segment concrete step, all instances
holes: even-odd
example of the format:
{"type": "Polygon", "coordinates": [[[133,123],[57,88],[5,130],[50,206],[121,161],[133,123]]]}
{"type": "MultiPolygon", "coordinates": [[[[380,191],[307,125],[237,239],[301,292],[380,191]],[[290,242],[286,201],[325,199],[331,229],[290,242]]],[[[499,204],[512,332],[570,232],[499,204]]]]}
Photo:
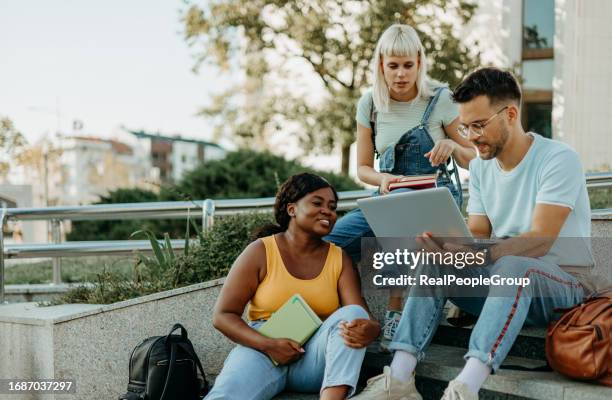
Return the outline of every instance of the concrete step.
{"type": "MultiPolygon", "coordinates": [[[[570,380],[554,372],[527,372],[501,369],[498,373],[489,377],[479,395],[479,400],[521,400],[525,399],[542,400],[605,400],[612,399],[612,389],[592,384],[579,382],[570,380]]],[[[439,399],[448,383],[457,376],[464,364],[463,356],[466,349],[456,347],[433,344],[428,349],[426,357],[417,367],[417,387],[425,400],[430,399],[439,399]]],[[[369,378],[381,373],[384,365],[389,365],[391,360],[391,354],[376,352],[372,346],[368,351],[362,370],[363,383],[369,378]]],[[[526,367],[534,367],[542,365],[541,361],[521,357],[509,356],[504,364],[520,365],[526,367]]]]}
{"type": "Polygon", "coordinates": [[[273,399],[275,400],[315,400],[319,398],[318,394],[293,393],[282,393],[280,394],[273,399]]]}
{"type": "MultiPolygon", "coordinates": [[[[513,356],[545,361],[545,346],[546,328],[524,327],[521,331],[510,351],[508,355],[513,356]]],[[[469,339],[472,331],[472,327],[461,328],[450,325],[444,320],[438,328],[431,343],[468,349],[469,339]]]]}

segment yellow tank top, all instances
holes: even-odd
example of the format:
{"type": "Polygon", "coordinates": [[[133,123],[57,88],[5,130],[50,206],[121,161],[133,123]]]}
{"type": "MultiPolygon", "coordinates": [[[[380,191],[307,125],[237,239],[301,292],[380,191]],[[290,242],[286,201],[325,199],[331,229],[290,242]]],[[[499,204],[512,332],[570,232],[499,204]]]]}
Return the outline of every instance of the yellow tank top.
{"type": "Polygon", "coordinates": [[[265,246],[267,271],[265,277],[258,287],[248,306],[248,320],[267,319],[293,295],[299,293],[306,301],[317,315],[322,319],[326,318],[339,308],[340,304],[338,292],[338,282],[342,268],[342,249],[331,243],[323,269],[318,276],[312,279],[299,279],[290,274],[284,264],[274,236],[261,238],[265,246]]]}

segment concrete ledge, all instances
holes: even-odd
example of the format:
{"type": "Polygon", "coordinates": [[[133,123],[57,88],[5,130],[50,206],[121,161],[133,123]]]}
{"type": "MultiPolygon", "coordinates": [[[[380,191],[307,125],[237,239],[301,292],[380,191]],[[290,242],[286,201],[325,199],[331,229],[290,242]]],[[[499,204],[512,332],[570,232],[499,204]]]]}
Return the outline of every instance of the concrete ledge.
{"type": "Polygon", "coordinates": [[[36,303],[23,303],[0,306],[0,357],[3,361],[0,365],[0,377],[5,378],[32,379],[53,378],[75,379],[77,389],[77,395],[27,395],[10,397],[17,400],[28,399],[113,399],[126,390],[128,375],[128,362],[132,349],[146,337],[166,335],[174,323],[179,322],[185,326],[207,374],[217,374],[233,344],[212,327],[211,312],[223,280],[215,280],[109,305],[65,305],[49,307],[38,307],[36,303]]]}

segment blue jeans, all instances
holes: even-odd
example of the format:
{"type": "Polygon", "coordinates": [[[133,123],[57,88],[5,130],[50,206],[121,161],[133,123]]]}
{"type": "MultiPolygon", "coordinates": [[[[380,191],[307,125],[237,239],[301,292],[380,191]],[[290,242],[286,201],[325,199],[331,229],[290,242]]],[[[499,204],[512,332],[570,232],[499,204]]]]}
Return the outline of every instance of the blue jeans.
{"type": "MultiPolygon", "coordinates": [[[[324,321],[322,325],[304,346],[305,353],[300,359],[288,365],[275,366],[265,354],[251,348],[238,345],[230,352],[218,377],[211,391],[205,398],[206,400],[221,399],[250,400],[270,399],[284,390],[311,393],[318,393],[328,387],[344,385],[351,387],[350,396],[355,391],[366,349],[354,349],[347,346],[339,335],[339,322],[370,317],[365,309],[358,305],[348,305],[338,309],[324,321]]],[[[263,322],[253,324],[255,329],[263,322]]]]}
{"type": "MultiPolygon", "coordinates": [[[[496,274],[502,277],[517,278],[528,277],[532,283],[523,289],[505,287],[501,289],[491,286],[487,297],[446,297],[443,289],[430,296],[423,296],[429,290],[417,285],[412,287],[405,304],[400,322],[389,348],[393,350],[402,350],[414,354],[420,361],[425,355],[425,351],[430,343],[443,315],[443,308],[447,299],[462,309],[479,317],[470,337],[469,348],[464,358],[474,357],[489,365],[494,373],[504,360],[525,323],[535,326],[546,326],[554,315],[554,309],[571,307],[583,300],[584,292],[576,278],[564,271],[557,265],[534,258],[511,256],[505,256],[496,261],[493,265],[485,267],[467,267],[462,270],[462,276],[491,276],[496,274]],[[510,295],[511,289],[515,294],[510,295]]],[[[441,269],[422,266],[419,272],[431,277],[441,276],[441,269]]]]}

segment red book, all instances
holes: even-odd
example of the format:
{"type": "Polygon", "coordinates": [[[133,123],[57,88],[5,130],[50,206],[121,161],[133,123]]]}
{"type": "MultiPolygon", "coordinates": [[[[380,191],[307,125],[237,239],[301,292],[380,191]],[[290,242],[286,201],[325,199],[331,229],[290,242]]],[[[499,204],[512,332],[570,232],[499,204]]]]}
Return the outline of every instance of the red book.
{"type": "Polygon", "coordinates": [[[389,189],[390,191],[401,188],[410,188],[416,190],[432,188],[435,188],[437,184],[437,174],[431,174],[427,175],[419,175],[407,176],[403,178],[398,182],[394,182],[389,185],[389,189]]]}

